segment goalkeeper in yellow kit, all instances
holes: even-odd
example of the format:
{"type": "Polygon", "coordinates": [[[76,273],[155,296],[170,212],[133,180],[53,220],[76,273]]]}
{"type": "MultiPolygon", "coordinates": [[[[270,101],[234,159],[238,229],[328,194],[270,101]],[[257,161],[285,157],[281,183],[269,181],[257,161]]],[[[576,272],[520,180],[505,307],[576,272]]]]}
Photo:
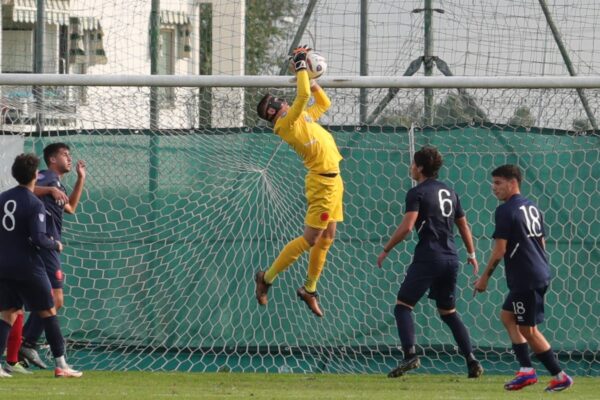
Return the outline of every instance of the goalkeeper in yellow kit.
{"type": "Polygon", "coordinates": [[[323,313],[318,302],[316,287],[324,265],[327,253],[333,242],[336,229],[336,223],[343,220],[342,200],[343,196],[343,183],[340,175],[339,164],[342,159],[333,136],[316,122],[329,107],[331,103],[323,89],[314,81],[309,80],[306,61],[308,49],[300,46],[293,52],[292,63],[296,74],[297,90],[296,98],[291,106],[284,100],[268,94],[264,96],[257,106],[258,116],[274,124],[274,132],[293,148],[302,159],[308,172],[305,178],[305,191],[308,208],[306,213],[304,233],[287,244],[267,271],[258,271],[255,276],[256,288],[256,297],[260,305],[267,305],[267,292],[278,274],[284,271],[306,251],[310,249],[309,265],[305,284],[297,290],[297,294],[308,306],[315,315],[322,317],[323,313]],[[313,105],[307,108],[311,93],[315,100],[313,105]]]}

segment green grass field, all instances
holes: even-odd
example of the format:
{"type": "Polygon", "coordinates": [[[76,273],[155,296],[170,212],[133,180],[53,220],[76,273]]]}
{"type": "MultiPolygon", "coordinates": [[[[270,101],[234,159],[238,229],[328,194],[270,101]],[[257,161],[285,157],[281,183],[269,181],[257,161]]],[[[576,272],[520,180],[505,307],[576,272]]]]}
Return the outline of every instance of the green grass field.
{"type": "Polygon", "coordinates": [[[508,376],[485,376],[475,381],[456,375],[433,375],[415,374],[396,379],[389,379],[383,375],[284,374],[234,373],[175,373],[141,372],[86,372],[83,379],[55,379],[50,372],[42,371],[30,376],[20,376],[0,380],[0,397],[7,399],[85,399],[121,400],[136,399],[338,399],[367,399],[371,400],[400,399],[420,400],[441,399],[487,399],[600,399],[600,378],[575,377],[575,385],[567,391],[559,393],[543,393],[548,378],[544,376],[538,384],[516,392],[505,392],[501,386],[508,376]]]}

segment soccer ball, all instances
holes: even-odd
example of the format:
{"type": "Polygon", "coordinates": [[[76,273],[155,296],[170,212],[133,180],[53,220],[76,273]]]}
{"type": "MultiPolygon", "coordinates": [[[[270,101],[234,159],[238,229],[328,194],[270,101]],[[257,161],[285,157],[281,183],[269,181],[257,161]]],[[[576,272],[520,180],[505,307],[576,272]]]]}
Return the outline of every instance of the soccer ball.
{"type": "MultiPolygon", "coordinates": [[[[307,53],[307,72],[310,79],[317,79],[325,73],[327,69],[327,64],[325,59],[322,55],[315,51],[312,50],[307,53]]],[[[291,74],[295,73],[293,58],[290,58],[289,65],[289,70],[291,74]]]]}
{"type": "Polygon", "coordinates": [[[315,51],[309,51],[307,55],[307,71],[310,79],[317,79],[325,73],[327,69],[327,64],[325,59],[322,55],[315,51]]]}

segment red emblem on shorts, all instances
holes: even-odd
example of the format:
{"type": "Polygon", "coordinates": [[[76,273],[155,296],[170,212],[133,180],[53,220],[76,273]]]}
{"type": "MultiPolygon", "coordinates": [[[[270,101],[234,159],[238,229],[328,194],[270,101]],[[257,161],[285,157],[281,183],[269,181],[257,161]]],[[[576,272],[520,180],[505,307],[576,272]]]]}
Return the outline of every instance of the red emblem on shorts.
{"type": "Polygon", "coordinates": [[[57,270],[55,273],[55,276],[57,280],[62,281],[64,276],[63,275],[62,271],[61,270],[57,270]]]}
{"type": "Polygon", "coordinates": [[[322,213],[320,217],[321,221],[328,221],[329,219],[329,214],[327,212],[323,212],[325,213],[322,213]]]}

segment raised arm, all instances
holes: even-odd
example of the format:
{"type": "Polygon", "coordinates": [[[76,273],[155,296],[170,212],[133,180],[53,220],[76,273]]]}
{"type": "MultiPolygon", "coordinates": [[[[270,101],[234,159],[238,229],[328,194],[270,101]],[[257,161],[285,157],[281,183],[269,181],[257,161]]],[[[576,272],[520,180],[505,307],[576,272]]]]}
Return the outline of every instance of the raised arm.
{"type": "Polygon", "coordinates": [[[310,115],[313,121],[317,121],[331,106],[331,102],[325,91],[324,91],[316,81],[312,80],[310,85],[310,89],[315,100],[315,103],[307,109],[308,114],[310,115]]]}
{"type": "Polygon", "coordinates": [[[82,194],[84,184],[86,177],[86,166],[84,161],[79,160],[76,166],[77,180],[70,196],[67,204],[65,204],[64,210],[66,213],[73,214],[75,213],[77,207],[82,194]]]}
{"type": "Polygon", "coordinates": [[[479,271],[478,263],[476,258],[475,249],[470,228],[467,221],[466,217],[462,217],[455,220],[455,223],[458,229],[459,233],[466,248],[467,252],[467,262],[473,266],[473,271],[474,275],[477,275],[479,271]]]}

